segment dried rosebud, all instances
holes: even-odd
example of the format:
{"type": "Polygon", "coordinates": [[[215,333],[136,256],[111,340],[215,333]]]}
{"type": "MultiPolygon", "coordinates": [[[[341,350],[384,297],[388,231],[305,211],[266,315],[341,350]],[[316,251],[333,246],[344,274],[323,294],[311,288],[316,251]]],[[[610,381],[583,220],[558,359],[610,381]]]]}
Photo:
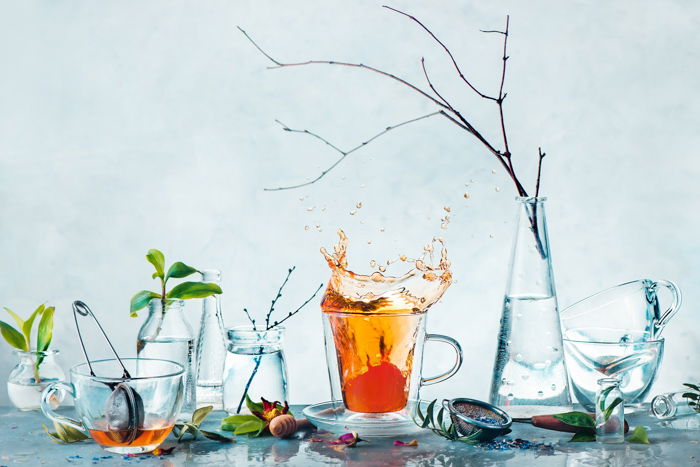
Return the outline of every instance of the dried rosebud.
{"type": "Polygon", "coordinates": [[[393,446],[406,446],[417,447],[418,445],[418,441],[415,439],[408,443],[399,440],[395,440],[393,444],[395,445],[393,446]]]}
{"type": "Polygon", "coordinates": [[[278,401],[270,402],[263,398],[261,400],[263,407],[263,412],[256,411],[252,411],[253,414],[262,420],[268,422],[277,417],[281,415],[287,414],[289,411],[289,406],[286,400],[283,407],[278,401]]]}
{"type": "Polygon", "coordinates": [[[346,433],[338,437],[338,439],[334,441],[330,441],[329,444],[334,445],[343,445],[347,447],[355,447],[358,442],[367,441],[360,438],[358,432],[349,432],[351,433],[346,433]]]}
{"type": "Polygon", "coordinates": [[[155,456],[170,455],[173,451],[175,448],[175,446],[173,446],[169,448],[162,448],[158,447],[150,453],[155,456]]]}

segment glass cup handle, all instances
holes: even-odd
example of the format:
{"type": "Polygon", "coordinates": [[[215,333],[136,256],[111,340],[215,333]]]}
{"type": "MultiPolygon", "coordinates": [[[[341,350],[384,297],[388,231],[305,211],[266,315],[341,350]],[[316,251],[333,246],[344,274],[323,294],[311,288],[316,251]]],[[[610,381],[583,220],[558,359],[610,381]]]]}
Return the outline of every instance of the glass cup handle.
{"type": "Polygon", "coordinates": [[[43,390],[41,398],[41,409],[45,416],[55,422],[72,427],[82,432],[85,432],[85,428],[74,420],[57,414],[51,408],[51,399],[56,392],[63,390],[69,393],[75,399],[75,389],[73,384],[64,382],[55,382],[50,384],[43,390]]]}
{"type": "Polygon", "coordinates": [[[421,378],[420,386],[436,384],[452,377],[461,367],[463,359],[463,353],[460,344],[454,339],[445,335],[435,334],[427,334],[425,340],[427,341],[431,340],[446,343],[453,347],[455,351],[456,357],[453,367],[444,373],[428,378],[421,378]]]}
{"type": "Polygon", "coordinates": [[[673,297],[673,300],[670,306],[661,316],[658,322],[654,324],[655,336],[658,336],[671,318],[678,312],[682,303],[682,295],[680,290],[676,284],[667,280],[659,280],[655,283],[667,287],[670,291],[673,297]]]}

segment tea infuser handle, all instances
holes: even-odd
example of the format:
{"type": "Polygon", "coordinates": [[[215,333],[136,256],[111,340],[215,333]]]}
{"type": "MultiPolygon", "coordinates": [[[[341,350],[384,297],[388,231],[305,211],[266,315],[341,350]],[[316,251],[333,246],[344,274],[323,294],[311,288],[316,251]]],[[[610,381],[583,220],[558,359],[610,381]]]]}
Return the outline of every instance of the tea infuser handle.
{"type": "Polygon", "coordinates": [[[421,378],[421,386],[426,385],[430,385],[438,383],[450,378],[460,369],[463,359],[463,353],[460,344],[454,339],[445,335],[435,334],[427,334],[425,338],[426,342],[430,340],[447,343],[455,350],[456,358],[455,362],[452,368],[441,374],[427,378],[421,378]]]}
{"type": "Polygon", "coordinates": [[[667,280],[659,280],[655,282],[669,289],[673,297],[673,300],[670,306],[661,316],[658,322],[654,323],[654,334],[657,338],[661,333],[663,329],[668,323],[668,322],[679,310],[682,303],[682,295],[680,290],[676,284],[667,280]]]}
{"type": "Polygon", "coordinates": [[[42,392],[40,405],[42,411],[46,417],[57,423],[69,426],[80,431],[85,433],[86,431],[84,427],[74,420],[57,414],[51,407],[51,401],[55,394],[60,391],[65,391],[75,399],[75,389],[73,384],[65,382],[52,382],[42,392]]]}

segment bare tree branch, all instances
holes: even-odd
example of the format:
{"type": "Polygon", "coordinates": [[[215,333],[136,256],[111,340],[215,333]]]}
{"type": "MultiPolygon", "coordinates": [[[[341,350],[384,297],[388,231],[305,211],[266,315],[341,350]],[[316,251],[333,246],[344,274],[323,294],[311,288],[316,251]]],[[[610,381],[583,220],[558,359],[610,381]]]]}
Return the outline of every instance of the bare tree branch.
{"type": "Polygon", "coordinates": [[[446,45],[436,37],[437,36],[419,20],[415,17],[409,14],[386,5],[383,5],[383,7],[407,17],[418,24],[443,48],[450,58],[461,79],[476,93],[483,98],[495,101],[497,99],[481,92],[467,80],[457,63],[453,55],[446,45]]]}
{"type": "MultiPolygon", "coordinates": [[[[350,154],[362,148],[374,140],[382,136],[390,131],[399,127],[425,119],[440,114],[446,115],[444,111],[436,111],[431,113],[393,125],[387,127],[383,130],[349,150],[345,151],[341,149],[321,136],[308,130],[293,129],[278,120],[274,120],[282,126],[283,130],[294,133],[299,133],[306,134],[314,138],[319,140],[341,154],[341,157],[337,159],[334,163],[324,170],[315,178],[307,182],[290,186],[285,186],[274,188],[264,188],[265,191],[279,191],[293,189],[313,184],[325,176],[346,158],[350,154]]],[[[455,121],[459,126],[464,128],[463,125],[455,121]]]]}
{"type": "Polygon", "coordinates": [[[535,197],[537,198],[539,195],[540,187],[541,175],[542,161],[543,159],[546,155],[546,153],[543,153],[540,147],[538,147],[539,158],[538,163],[538,169],[536,183],[535,197]]]}

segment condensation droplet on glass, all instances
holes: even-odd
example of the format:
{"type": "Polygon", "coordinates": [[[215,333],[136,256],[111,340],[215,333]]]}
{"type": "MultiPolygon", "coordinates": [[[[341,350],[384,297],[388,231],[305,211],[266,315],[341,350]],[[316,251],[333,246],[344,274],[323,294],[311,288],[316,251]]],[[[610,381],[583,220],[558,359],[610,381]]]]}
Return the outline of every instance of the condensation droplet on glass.
{"type": "Polygon", "coordinates": [[[501,383],[502,385],[506,385],[507,384],[507,380],[504,376],[504,378],[502,378],[501,383]]]}
{"type": "Polygon", "coordinates": [[[444,210],[449,213],[450,211],[451,213],[451,208],[448,206],[444,206],[443,209],[444,210]]]}
{"type": "Polygon", "coordinates": [[[498,187],[495,187],[495,191],[498,192],[500,192],[500,187],[496,186],[498,187]]]}
{"type": "Polygon", "coordinates": [[[492,174],[496,174],[496,170],[494,169],[492,169],[491,172],[492,174]]]}
{"type": "Polygon", "coordinates": [[[368,240],[367,243],[368,244],[372,244],[372,240],[368,240]]]}
{"type": "Polygon", "coordinates": [[[546,366],[544,367],[548,367],[551,366],[551,362],[552,364],[551,360],[545,360],[544,365],[546,366]]]}
{"type": "Polygon", "coordinates": [[[542,397],[544,396],[544,392],[540,390],[540,391],[537,392],[537,396],[541,398],[542,397]]]}
{"type": "Polygon", "coordinates": [[[523,360],[523,355],[521,353],[517,353],[515,356],[515,361],[519,362],[523,360]]]}
{"type": "Polygon", "coordinates": [[[361,208],[363,207],[363,203],[362,202],[358,202],[357,204],[356,202],[356,208],[360,209],[361,208]]]}
{"type": "Polygon", "coordinates": [[[310,231],[310,227],[309,225],[305,225],[304,228],[304,230],[308,231],[309,229],[310,231]]]}
{"type": "Polygon", "coordinates": [[[386,271],[386,267],[384,266],[379,266],[379,270],[380,272],[384,272],[386,271]]]}
{"type": "Polygon", "coordinates": [[[509,393],[507,396],[507,398],[509,401],[514,399],[514,395],[513,393],[509,393]]]}
{"type": "Polygon", "coordinates": [[[360,188],[365,188],[366,186],[366,184],[362,183],[361,185],[360,183],[360,188]]]}
{"type": "Polygon", "coordinates": [[[523,314],[521,313],[517,313],[516,316],[518,318],[522,318],[523,316],[523,314]]]}
{"type": "Polygon", "coordinates": [[[325,206],[321,208],[321,210],[322,212],[326,210],[326,207],[325,206]]]}
{"type": "Polygon", "coordinates": [[[557,384],[552,384],[551,386],[551,390],[554,391],[556,391],[557,386],[555,385],[557,384]]]}
{"type": "Polygon", "coordinates": [[[354,216],[357,212],[357,210],[353,210],[355,209],[352,210],[348,213],[352,216],[354,216]]]}
{"type": "Polygon", "coordinates": [[[308,206],[306,210],[309,212],[313,211],[316,208],[313,206],[309,207],[308,206]]]}
{"type": "Polygon", "coordinates": [[[384,227],[380,227],[379,232],[384,232],[385,230],[385,228],[384,227]]]}
{"type": "Polygon", "coordinates": [[[489,234],[489,238],[494,238],[494,234],[489,234]]]}
{"type": "Polygon", "coordinates": [[[375,266],[376,268],[376,262],[375,260],[371,260],[370,263],[370,267],[374,268],[375,266]]]}
{"type": "Polygon", "coordinates": [[[448,224],[446,223],[442,223],[441,225],[441,229],[443,230],[447,230],[448,228],[448,224]]]}
{"type": "Polygon", "coordinates": [[[530,379],[529,378],[529,374],[526,373],[521,375],[521,379],[526,380],[530,379]]]}
{"type": "Polygon", "coordinates": [[[509,346],[513,343],[512,342],[511,340],[507,340],[506,345],[509,346]]]}

